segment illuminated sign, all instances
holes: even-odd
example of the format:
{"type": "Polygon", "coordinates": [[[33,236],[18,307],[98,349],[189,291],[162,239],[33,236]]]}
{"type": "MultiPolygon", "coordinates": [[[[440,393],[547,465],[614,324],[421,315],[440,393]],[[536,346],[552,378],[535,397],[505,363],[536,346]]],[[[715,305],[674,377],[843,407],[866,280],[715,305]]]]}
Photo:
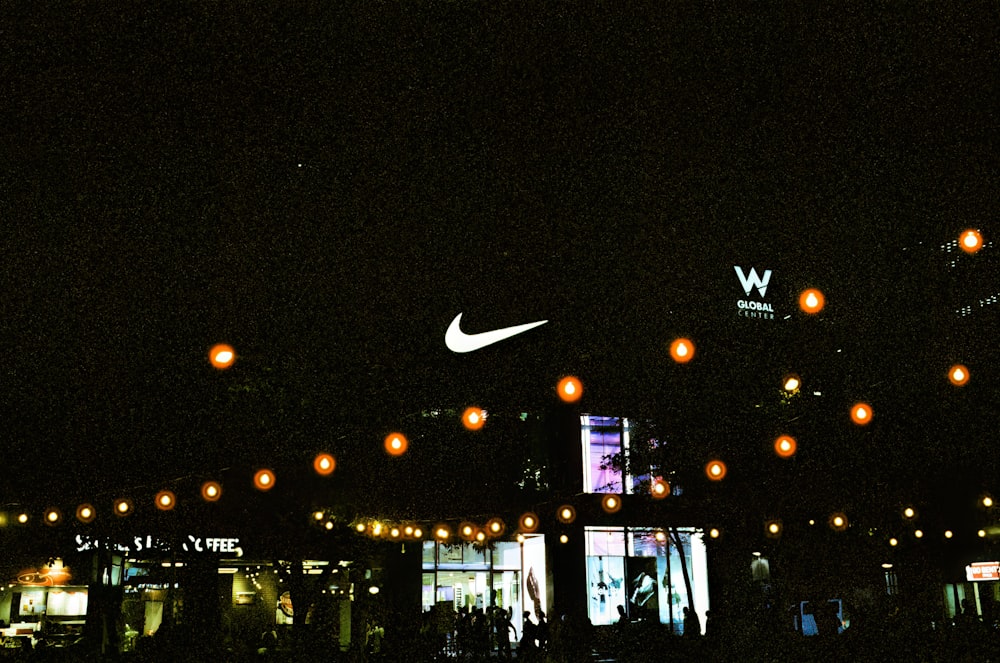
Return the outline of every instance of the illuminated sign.
{"type": "MultiPolygon", "coordinates": [[[[191,535],[187,535],[180,540],[180,547],[184,552],[205,553],[233,553],[238,557],[243,555],[243,550],[239,545],[240,539],[236,537],[202,537],[191,535]]],[[[171,552],[170,542],[150,535],[134,537],[131,541],[126,544],[119,543],[107,545],[118,552],[129,553],[136,553],[146,551],[171,552]]],[[[80,535],[76,535],[77,553],[97,549],[101,543],[100,539],[80,535]]]]}
{"type": "Polygon", "coordinates": [[[966,566],[966,573],[967,581],[989,581],[1000,580],[1000,562],[993,561],[989,562],[976,562],[966,566]]]}
{"type": "Polygon", "coordinates": [[[759,319],[774,319],[774,310],[770,303],[759,301],[750,297],[755,291],[761,300],[765,297],[772,274],[772,270],[768,269],[759,274],[752,266],[747,274],[740,266],[734,266],[737,276],[745,294],[745,298],[736,300],[738,315],[745,317],[759,319]]]}

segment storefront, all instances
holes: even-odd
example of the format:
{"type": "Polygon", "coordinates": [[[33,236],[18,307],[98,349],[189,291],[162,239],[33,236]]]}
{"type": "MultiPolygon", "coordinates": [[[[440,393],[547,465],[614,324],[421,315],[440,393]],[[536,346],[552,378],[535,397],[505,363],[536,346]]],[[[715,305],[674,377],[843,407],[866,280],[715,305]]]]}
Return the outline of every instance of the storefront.
{"type": "Polygon", "coordinates": [[[508,612],[518,633],[522,631],[522,613],[528,611],[536,622],[543,612],[547,613],[550,604],[546,563],[545,536],[540,534],[522,534],[515,540],[508,541],[494,540],[482,544],[469,542],[445,543],[436,540],[423,542],[422,606],[424,611],[434,608],[456,613],[495,606],[508,612]]]}
{"type": "Polygon", "coordinates": [[[691,528],[658,529],[634,527],[589,527],[584,527],[587,571],[588,615],[593,625],[609,625],[621,620],[655,620],[663,624],[670,624],[674,632],[683,633],[685,609],[693,608],[703,629],[708,609],[707,557],[701,531],[691,528]]]}
{"type": "Polygon", "coordinates": [[[338,560],[265,560],[253,556],[253,546],[234,536],[203,536],[192,534],[170,541],[147,535],[135,537],[126,544],[115,544],[110,552],[100,541],[78,538],[78,552],[84,553],[104,546],[104,556],[112,561],[105,582],[116,589],[121,602],[116,611],[117,646],[122,652],[142,649],[167,627],[219,639],[227,649],[243,652],[276,651],[286,647],[295,622],[306,624],[331,647],[350,648],[355,584],[350,562],[338,560]]]}
{"type": "Polygon", "coordinates": [[[63,559],[56,558],[39,567],[23,569],[0,590],[0,640],[5,648],[18,648],[30,643],[32,647],[43,641],[48,646],[60,647],[72,643],[82,635],[88,607],[88,588],[74,579],[73,570],[63,564],[63,559]]]}

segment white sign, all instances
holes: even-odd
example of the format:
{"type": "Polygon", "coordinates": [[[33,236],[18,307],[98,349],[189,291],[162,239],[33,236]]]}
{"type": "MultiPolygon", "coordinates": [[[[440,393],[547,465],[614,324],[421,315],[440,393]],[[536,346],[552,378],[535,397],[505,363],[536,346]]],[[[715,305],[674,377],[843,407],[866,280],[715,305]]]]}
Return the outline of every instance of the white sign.
{"type": "Polygon", "coordinates": [[[966,571],[967,581],[987,581],[1000,580],[1000,562],[993,561],[991,562],[977,562],[966,566],[966,571]]]}
{"type": "MultiPolygon", "coordinates": [[[[184,551],[199,553],[205,552],[228,553],[234,553],[238,556],[242,556],[243,551],[239,546],[239,538],[233,537],[200,537],[192,535],[188,535],[181,540],[181,547],[184,551]]],[[[113,544],[113,549],[118,552],[129,553],[136,553],[149,550],[164,552],[170,552],[170,542],[148,535],[135,537],[127,545],[119,543],[113,544]]],[[[99,539],[76,535],[77,552],[82,552],[97,549],[100,543],[99,539]]]]}
{"type": "Polygon", "coordinates": [[[763,271],[762,275],[758,274],[755,268],[751,267],[748,274],[739,266],[734,266],[737,276],[747,298],[737,300],[738,315],[745,317],[761,319],[774,319],[774,312],[771,304],[754,299],[750,299],[752,293],[756,291],[760,298],[764,299],[773,271],[769,269],[763,271]]]}
{"type": "Polygon", "coordinates": [[[743,287],[747,297],[749,297],[752,289],[757,288],[761,298],[764,298],[766,291],[772,272],[771,270],[765,270],[762,278],[758,276],[754,268],[751,267],[749,275],[745,275],[740,266],[734,266],[736,272],[743,287]]]}

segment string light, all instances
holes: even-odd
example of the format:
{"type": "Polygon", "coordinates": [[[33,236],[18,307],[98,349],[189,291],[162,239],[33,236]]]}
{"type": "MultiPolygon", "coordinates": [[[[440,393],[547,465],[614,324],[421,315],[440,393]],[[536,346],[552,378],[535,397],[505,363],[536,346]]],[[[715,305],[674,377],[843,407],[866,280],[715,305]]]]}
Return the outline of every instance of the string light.
{"type": "Polygon", "coordinates": [[[799,299],[799,305],[801,310],[808,314],[815,314],[820,312],[825,306],[825,297],[820,290],[812,288],[802,292],[799,299]]]}
{"type": "Polygon", "coordinates": [[[686,338],[678,338],[673,341],[670,346],[670,355],[673,360],[678,363],[687,363],[691,361],[695,354],[695,347],[692,341],[686,338]]]}
{"type": "Polygon", "coordinates": [[[210,362],[216,368],[222,370],[227,369],[232,366],[236,358],[236,354],[232,346],[225,344],[217,344],[210,349],[209,356],[210,362]]]}
{"type": "Polygon", "coordinates": [[[580,380],[574,376],[566,376],[559,381],[557,387],[557,392],[561,400],[568,403],[575,402],[581,399],[583,392],[583,386],[580,380]]]}

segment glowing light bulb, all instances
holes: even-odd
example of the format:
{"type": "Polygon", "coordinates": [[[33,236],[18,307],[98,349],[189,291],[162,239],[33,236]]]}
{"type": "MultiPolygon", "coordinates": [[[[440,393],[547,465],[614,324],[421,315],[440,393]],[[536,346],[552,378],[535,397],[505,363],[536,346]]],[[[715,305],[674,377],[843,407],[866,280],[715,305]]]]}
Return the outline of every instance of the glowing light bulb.
{"type": "Polygon", "coordinates": [[[774,449],[776,454],[781,457],[786,458],[790,457],[795,454],[797,447],[796,441],[793,437],[786,435],[782,435],[777,438],[774,444],[774,449]]]}
{"type": "Polygon", "coordinates": [[[573,376],[568,376],[561,379],[557,386],[557,392],[561,400],[568,403],[577,401],[582,397],[583,389],[581,381],[577,378],[573,376]]]}
{"type": "Polygon", "coordinates": [[[481,408],[475,407],[469,407],[464,412],[462,418],[463,425],[469,430],[478,430],[482,428],[485,422],[485,413],[481,408]]]}
{"type": "Polygon", "coordinates": [[[962,386],[966,384],[970,378],[970,374],[968,370],[964,365],[956,364],[949,371],[949,379],[952,384],[956,386],[962,386]]]}
{"type": "Polygon", "coordinates": [[[960,237],[960,247],[967,253],[976,253],[982,246],[983,240],[981,234],[972,228],[963,232],[960,237]]]}
{"type": "Polygon", "coordinates": [[[321,476],[328,476],[335,470],[336,464],[335,458],[331,454],[323,452],[316,455],[313,462],[314,471],[321,476]]]}
{"type": "Polygon", "coordinates": [[[709,479],[715,481],[719,481],[723,479],[727,471],[726,465],[722,461],[716,460],[712,460],[706,466],[706,473],[709,479]]]}
{"type": "Polygon", "coordinates": [[[260,469],[255,473],[253,482],[255,487],[259,490],[264,491],[270,490],[275,485],[275,475],[270,469],[260,469]]]}
{"type": "Polygon", "coordinates": [[[216,368],[221,370],[226,369],[232,366],[236,358],[236,354],[233,348],[226,344],[217,344],[211,348],[209,355],[211,364],[216,368]]]}
{"type": "Polygon", "coordinates": [[[691,340],[686,338],[678,338],[671,343],[670,350],[670,354],[673,360],[678,363],[688,363],[694,357],[695,351],[695,346],[691,340]]]}
{"type": "Polygon", "coordinates": [[[220,484],[214,481],[207,481],[202,485],[201,492],[202,498],[206,501],[213,502],[218,500],[221,496],[221,492],[222,492],[220,484]]]}
{"type": "Polygon", "coordinates": [[[387,453],[394,456],[399,456],[405,453],[408,447],[408,443],[407,438],[401,433],[395,432],[387,435],[384,442],[384,446],[387,453]]]}
{"type": "Polygon", "coordinates": [[[871,406],[866,403],[856,403],[851,410],[851,417],[853,422],[858,425],[867,425],[871,420],[873,416],[871,406]]]}
{"type": "Polygon", "coordinates": [[[805,290],[800,294],[799,303],[801,310],[808,314],[814,314],[820,312],[823,308],[825,304],[825,297],[821,291],[813,288],[805,290]]]}

